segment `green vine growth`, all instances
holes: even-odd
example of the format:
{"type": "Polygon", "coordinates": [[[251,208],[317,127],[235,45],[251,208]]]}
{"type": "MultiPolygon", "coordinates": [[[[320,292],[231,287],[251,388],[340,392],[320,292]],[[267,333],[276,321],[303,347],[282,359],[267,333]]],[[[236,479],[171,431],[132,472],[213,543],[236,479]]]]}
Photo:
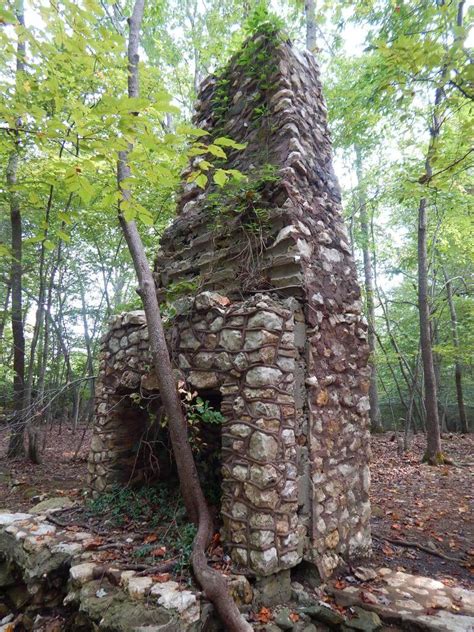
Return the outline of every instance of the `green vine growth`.
{"type": "Polygon", "coordinates": [[[262,233],[268,225],[270,214],[270,206],[265,194],[268,186],[279,181],[278,168],[271,164],[267,163],[253,170],[243,181],[230,181],[223,187],[208,194],[206,209],[213,221],[216,230],[224,231],[231,226],[231,220],[238,218],[243,228],[250,233],[262,233]]]}
{"type": "MultiPolygon", "coordinates": [[[[253,96],[253,103],[252,120],[255,124],[267,114],[268,110],[266,99],[268,92],[275,86],[272,78],[278,69],[278,63],[270,51],[283,40],[283,22],[276,16],[270,12],[264,2],[259,2],[248,19],[244,28],[247,35],[247,42],[234,59],[234,64],[243,70],[246,76],[255,81],[255,90],[253,96]]],[[[230,91],[230,78],[229,73],[233,71],[229,69],[217,76],[216,85],[212,105],[215,118],[215,129],[220,130],[225,122],[231,102],[230,91]]]]}

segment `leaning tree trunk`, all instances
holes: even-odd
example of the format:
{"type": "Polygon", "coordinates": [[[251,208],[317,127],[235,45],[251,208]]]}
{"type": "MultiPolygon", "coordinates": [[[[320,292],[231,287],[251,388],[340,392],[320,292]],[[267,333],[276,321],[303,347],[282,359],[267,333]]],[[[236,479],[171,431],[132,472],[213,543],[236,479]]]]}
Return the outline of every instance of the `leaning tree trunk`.
{"type": "MultiPolygon", "coordinates": [[[[16,131],[15,145],[9,158],[6,171],[7,185],[10,191],[11,247],[12,254],[11,275],[11,310],[13,345],[14,349],[13,358],[14,379],[13,384],[13,403],[14,415],[13,426],[8,448],[8,457],[22,456],[24,452],[24,444],[23,439],[24,431],[23,404],[25,373],[25,345],[23,321],[22,296],[22,221],[19,197],[14,188],[17,182],[17,177],[19,158],[19,148],[20,144],[18,131],[16,131]]],[[[24,27],[24,13],[23,0],[18,0],[16,10],[16,16],[19,28],[17,35],[16,68],[16,82],[20,81],[20,76],[24,69],[24,60],[26,50],[24,36],[21,31],[24,27]]],[[[16,129],[20,128],[23,121],[19,118],[16,122],[16,129]]]]}
{"type": "MultiPolygon", "coordinates": [[[[208,567],[205,551],[213,532],[212,519],[202,491],[187,434],[187,428],[167,346],[153,277],[136,224],[132,221],[126,221],[121,211],[121,205],[119,201],[119,220],[133,261],[139,284],[139,290],[146,316],[149,335],[149,343],[164,409],[167,416],[170,435],[184,502],[190,518],[199,526],[193,547],[192,560],[193,570],[207,597],[214,605],[226,629],[231,632],[251,632],[252,628],[243,618],[228,592],[224,577],[216,571],[208,567]]],[[[137,97],[139,93],[138,72],[138,57],[139,37],[144,7],[144,0],[136,0],[129,23],[130,31],[128,49],[128,93],[130,97],[137,97]]],[[[122,201],[130,201],[130,191],[121,186],[122,182],[131,175],[129,160],[130,146],[128,150],[119,152],[117,168],[117,177],[122,201]]]]}
{"type": "Polygon", "coordinates": [[[357,175],[360,221],[360,226],[362,237],[362,244],[364,268],[364,280],[366,300],[366,311],[368,326],[368,343],[370,351],[370,360],[371,374],[369,390],[370,410],[370,419],[372,432],[383,432],[379,403],[377,381],[377,370],[375,360],[376,343],[375,324],[374,283],[374,278],[371,254],[370,249],[370,240],[366,194],[362,184],[362,159],[360,146],[355,145],[356,157],[356,171],[357,175]]]}
{"type": "MultiPolygon", "coordinates": [[[[461,431],[464,435],[469,432],[464,400],[462,380],[462,366],[457,355],[455,362],[455,380],[457,400],[461,431]]],[[[446,292],[450,314],[452,339],[456,354],[459,354],[459,340],[457,328],[457,316],[453,296],[451,280],[449,279],[445,269],[444,271],[446,292]]]]}

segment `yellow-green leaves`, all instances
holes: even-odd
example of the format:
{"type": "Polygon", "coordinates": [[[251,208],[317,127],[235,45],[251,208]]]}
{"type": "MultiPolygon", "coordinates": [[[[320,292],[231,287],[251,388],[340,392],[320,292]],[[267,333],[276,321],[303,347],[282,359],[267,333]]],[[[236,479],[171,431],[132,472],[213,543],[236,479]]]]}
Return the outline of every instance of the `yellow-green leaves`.
{"type": "Polygon", "coordinates": [[[5,244],[0,243],[0,257],[3,258],[9,258],[11,257],[11,253],[9,248],[4,245],[5,244]]]}
{"type": "Polygon", "coordinates": [[[59,229],[59,230],[56,231],[56,234],[58,238],[65,242],[69,242],[71,238],[69,234],[65,233],[64,231],[59,229]]]}
{"type": "Polygon", "coordinates": [[[91,202],[95,192],[94,188],[88,178],[82,175],[82,170],[79,166],[75,166],[68,171],[65,176],[64,182],[66,190],[70,193],[77,193],[81,200],[87,205],[91,202]]]}
{"type": "MultiPolygon", "coordinates": [[[[223,160],[227,160],[228,156],[224,148],[234,149],[239,151],[245,149],[246,145],[225,137],[219,137],[209,144],[198,141],[195,141],[192,146],[188,149],[187,154],[189,158],[197,158],[194,162],[195,168],[189,175],[187,179],[188,184],[193,182],[201,188],[205,189],[209,181],[209,175],[212,171],[212,181],[218,186],[222,187],[228,182],[229,178],[237,180],[246,178],[241,172],[235,169],[227,169],[214,165],[215,159],[223,160]],[[206,155],[208,159],[204,158],[206,155]]],[[[187,130],[187,133],[199,137],[205,135],[209,134],[202,130],[187,130]]]]}
{"type": "Polygon", "coordinates": [[[222,169],[217,169],[213,175],[213,181],[219,186],[224,186],[228,180],[228,176],[226,172],[222,169]]]}
{"type": "Polygon", "coordinates": [[[216,157],[225,159],[228,157],[227,156],[225,152],[221,147],[215,144],[212,144],[207,147],[207,151],[216,157]]]}
{"type": "MultiPolygon", "coordinates": [[[[212,180],[217,186],[222,187],[231,179],[238,181],[240,181],[246,178],[246,176],[236,169],[229,169],[217,168],[212,174],[212,180]]],[[[195,170],[191,172],[187,179],[187,183],[196,183],[200,188],[205,189],[209,181],[209,177],[203,171],[207,171],[213,166],[206,162],[206,168],[202,171],[201,171],[195,170]]],[[[201,168],[201,163],[197,166],[201,168]]]]}
{"type": "Polygon", "coordinates": [[[229,138],[225,137],[218,137],[218,138],[214,140],[214,145],[216,145],[224,147],[229,147],[238,150],[242,150],[246,148],[247,144],[245,143],[238,143],[235,141],[229,138]]]}
{"type": "Polygon", "coordinates": [[[154,223],[154,219],[150,211],[133,199],[127,200],[122,199],[120,202],[120,211],[126,221],[138,221],[148,226],[152,226],[154,223]]]}
{"type": "Polygon", "coordinates": [[[194,181],[200,188],[204,189],[206,186],[208,179],[206,175],[202,173],[198,173],[194,179],[194,181]]]}

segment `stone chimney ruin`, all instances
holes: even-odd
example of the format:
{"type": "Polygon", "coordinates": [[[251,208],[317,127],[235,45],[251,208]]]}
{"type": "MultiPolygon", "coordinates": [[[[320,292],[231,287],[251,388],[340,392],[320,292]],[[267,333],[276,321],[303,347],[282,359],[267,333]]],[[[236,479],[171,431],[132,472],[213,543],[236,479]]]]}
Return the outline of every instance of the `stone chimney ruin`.
{"type": "MultiPolygon", "coordinates": [[[[211,183],[203,189],[193,182],[182,185],[177,216],[162,237],[155,265],[156,291],[169,315],[167,326],[169,347],[179,381],[221,413],[222,422],[207,430],[207,443],[214,445],[212,468],[219,486],[223,542],[241,572],[263,577],[295,567],[303,561],[316,565],[321,575],[328,576],[341,560],[368,554],[370,546],[368,391],[370,378],[366,326],[361,315],[360,289],[342,216],[340,193],[332,167],[331,148],[318,68],[312,54],[298,52],[275,32],[251,37],[219,77],[212,76],[203,83],[196,109],[196,125],[210,132],[204,143],[223,136],[247,145],[242,151],[224,147],[228,157],[219,166],[244,173],[248,179],[217,187],[211,183]]],[[[160,399],[149,356],[144,312],[136,311],[116,316],[103,340],[96,401],[95,425],[89,461],[89,485],[94,495],[132,482],[169,476],[169,460],[163,447],[160,399]]],[[[197,155],[184,178],[200,166],[197,155]]]]}

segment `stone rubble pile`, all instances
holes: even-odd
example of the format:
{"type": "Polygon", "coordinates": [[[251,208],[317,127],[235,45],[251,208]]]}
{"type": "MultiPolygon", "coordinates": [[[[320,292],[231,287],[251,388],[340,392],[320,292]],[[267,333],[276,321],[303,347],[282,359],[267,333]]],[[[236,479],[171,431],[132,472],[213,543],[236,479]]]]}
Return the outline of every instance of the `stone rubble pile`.
{"type": "Polygon", "coordinates": [[[378,574],[376,586],[368,592],[361,587],[349,586],[341,590],[333,590],[337,603],[342,606],[360,606],[375,613],[385,621],[399,625],[408,630],[431,630],[439,632],[474,632],[474,592],[460,587],[450,587],[437,580],[421,576],[416,576],[387,568],[380,568],[378,574]]]}
{"type": "Polygon", "coordinates": [[[92,561],[93,553],[88,547],[95,537],[87,532],[59,528],[50,522],[45,514],[36,515],[24,513],[0,513],[0,614],[5,613],[8,606],[15,610],[38,612],[48,609],[60,609],[63,605],[74,613],[73,618],[77,627],[91,623],[97,624],[100,629],[122,632],[140,631],[144,626],[151,631],[159,625],[168,625],[167,630],[198,632],[211,616],[211,605],[197,593],[190,590],[182,590],[178,583],[173,581],[159,583],[149,576],[140,576],[134,571],[121,571],[92,561]]]}

